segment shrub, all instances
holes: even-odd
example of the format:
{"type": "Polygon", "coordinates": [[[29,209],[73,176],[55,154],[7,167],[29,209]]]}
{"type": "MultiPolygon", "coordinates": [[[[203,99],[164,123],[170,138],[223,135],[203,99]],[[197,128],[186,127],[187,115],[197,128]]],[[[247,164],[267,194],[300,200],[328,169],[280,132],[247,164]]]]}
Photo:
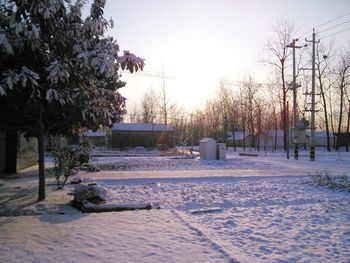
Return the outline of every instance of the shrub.
{"type": "Polygon", "coordinates": [[[67,181],[69,177],[75,174],[79,171],[79,168],[83,161],[85,163],[89,161],[90,153],[90,145],[80,141],[79,145],[68,145],[64,144],[64,145],[58,143],[53,145],[51,150],[54,160],[54,173],[58,189],[62,189],[67,181]]]}
{"type": "Polygon", "coordinates": [[[350,192],[350,180],[348,176],[344,174],[345,175],[331,175],[329,170],[325,168],[325,170],[318,172],[317,171],[315,175],[310,175],[313,183],[317,186],[325,186],[331,189],[336,189],[350,192]]]}
{"type": "Polygon", "coordinates": [[[169,148],[167,144],[159,144],[156,146],[157,150],[162,151],[167,151],[169,148]]]}

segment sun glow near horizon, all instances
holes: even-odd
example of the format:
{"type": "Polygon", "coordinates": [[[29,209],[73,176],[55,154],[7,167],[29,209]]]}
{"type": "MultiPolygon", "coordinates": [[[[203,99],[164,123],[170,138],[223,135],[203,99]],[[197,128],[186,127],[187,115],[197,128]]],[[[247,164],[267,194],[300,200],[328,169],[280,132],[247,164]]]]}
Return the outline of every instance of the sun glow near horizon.
{"type": "Polygon", "coordinates": [[[151,88],[159,92],[163,84],[162,74],[164,73],[164,84],[171,101],[184,107],[189,110],[193,110],[197,107],[202,107],[208,99],[214,95],[222,79],[231,79],[235,77],[235,72],[241,71],[242,59],[234,50],[230,50],[226,43],[218,39],[214,39],[207,35],[199,35],[197,31],[193,34],[189,34],[186,38],[181,39],[177,42],[169,43],[166,46],[166,50],[160,50],[162,58],[158,65],[152,63],[148,66],[156,70],[157,76],[147,76],[147,58],[144,77],[142,72],[137,78],[130,76],[127,77],[127,86],[122,92],[126,91],[126,96],[133,93],[134,88],[139,89],[143,85],[142,92],[137,92],[138,98],[134,103],[139,102],[145,92],[151,88]]]}
{"type": "MultiPolygon", "coordinates": [[[[288,20],[295,24],[299,34],[304,33],[327,20],[340,15],[350,9],[349,1],[344,0],[326,1],[312,0],[308,1],[298,0],[288,1],[271,0],[267,1],[251,0],[246,1],[230,0],[211,1],[207,0],[178,1],[140,0],[127,1],[111,0],[106,1],[105,18],[113,17],[115,27],[107,32],[118,41],[122,50],[129,50],[137,55],[146,59],[145,74],[123,74],[122,80],[127,82],[127,86],[119,91],[128,99],[128,106],[139,104],[140,99],[147,90],[151,88],[159,91],[163,83],[162,77],[146,76],[148,72],[157,72],[169,77],[164,79],[166,89],[171,100],[189,109],[193,109],[197,106],[203,106],[208,99],[214,95],[222,79],[233,81],[239,80],[248,75],[252,76],[256,82],[267,82],[270,76],[267,70],[259,64],[259,57],[268,39],[274,37],[273,26],[279,21],[288,20]]],[[[350,42],[349,34],[339,35],[340,42],[344,45],[350,42]]]]}

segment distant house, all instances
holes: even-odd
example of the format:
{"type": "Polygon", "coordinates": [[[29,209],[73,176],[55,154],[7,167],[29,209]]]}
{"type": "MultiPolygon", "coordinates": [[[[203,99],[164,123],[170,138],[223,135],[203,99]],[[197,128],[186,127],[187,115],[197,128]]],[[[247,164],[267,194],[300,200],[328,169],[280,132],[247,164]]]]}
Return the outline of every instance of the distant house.
{"type": "Polygon", "coordinates": [[[89,131],[91,132],[85,132],[81,134],[86,137],[90,143],[91,145],[96,146],[104,147],[108,147],[109,137],[110,137],[107,132],[103,131],[99,131],[93,132],[89,131]]]}
{"type": "MultiPolygon", "coordinates": [[[[284,134],[282,128],[277,130],[271,130],[260,132],[255,138],[257,146],[259,142],[260,147],[275,148],[282,148],[284,145],[284,134]]],[[[315,146],[323,147],[327,147],[327,139],[326,132],[322,131],[315,131],[315,146]]],[[[305,132],[298,132],[299,144],[303,144],[306,146],[310,146],[311,134],[310,130],[305,132]]],[[[294,142],[294,130],[292,130],[288,133],[290,146],[292,146],[294,142]]],[[[332,148],[334,144],[334,137],[333,133],[330,133],[330,142],[332,148]]]]}
{"type": "MultiPolygon", "coordinates": [[[[325,131],[315,131],[315,146],[326,147],[327,145],[327,135],[325,131]]],[[[330,139],[330,146],[333,147],[336,140],[334,139],[336,139],[335,135],[331,132],[329,133],[330,139]]],[[[307,144],[309,147],[311,140],[311,131],[307,131],[306,134],[308,138],[308,142],[307,144]]]]}
{"type": "Polygon", "coordinates": [[[253,141],[252,135],[250,132],[236,131],[235,130],[234,135],[234,137],[232,132],[228,132],[228,134],[227,141],[229,146],[233,146],[235,141],[235,146],[239,147],[243,147],[245,143],[245,145],[246,147],[250,147],[252,144],[252,139],[253,141]]]}
{"type": "Polygon", "coordinates": [[[280,148],[284,147],[284,134],[283,130],[279,129],[277,130],[272,130],[262,131],[256,135],[255,142],[256,142],[255,145],[259,145],[262,149],[263,147],[272,148],[280,148]]]}
{"type": "Polygon", "coordinates": [[[112,148],[127,147],[135,147],[139,146],[148,147],[153,147],[159,144],[166,144],[171,147],[175,146],[174,145],[174,139],[173,135],[174,131],[174,126],[170,125],[165,126],[164,124],[140,123],[114,123],[112,129],[112,148]]]}

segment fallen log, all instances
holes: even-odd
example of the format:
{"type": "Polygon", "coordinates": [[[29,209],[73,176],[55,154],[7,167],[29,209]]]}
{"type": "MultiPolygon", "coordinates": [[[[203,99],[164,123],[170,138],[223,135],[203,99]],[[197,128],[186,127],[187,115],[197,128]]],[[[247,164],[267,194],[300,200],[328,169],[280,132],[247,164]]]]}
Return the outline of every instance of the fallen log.
{"type": "Polygon", "coordinates": [[[112,212],[132,211],[136,210],[149,210],[153,208],[151,204],[108,204],[104,203],[100,204],[93,204],[89,202],[84,202],[84,203],[78,206],[76,206],[78,209],[84,213],[91,213],[112,212]]]}
{"type": "Polygon", "coordinates": [[[211,213],[223,212],[224,210],[222,208],[216,207],[212,207],[214,208],[205,208],[193,210],[189,210],[190,213],[192,214],[196,214],[211,213]]]}
{"type": "Polygon", "coordinates": [[[252,156],[256,157],[259,155],[255,153],[239,153],[239,156],[252,156]]]}

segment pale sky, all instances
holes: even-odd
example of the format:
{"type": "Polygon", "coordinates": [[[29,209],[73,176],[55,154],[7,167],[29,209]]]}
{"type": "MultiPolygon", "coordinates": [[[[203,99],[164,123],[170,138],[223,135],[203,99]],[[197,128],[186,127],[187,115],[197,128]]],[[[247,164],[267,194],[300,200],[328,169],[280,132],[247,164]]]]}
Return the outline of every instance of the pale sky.
{"type": "MultiPolygon", "coordinates": [[[[248,74],[252,75],[256,81],[261,82],[267,81],[269,75],[259,62],[259,55],[262,51],[268,39],[274,36],[272,28],[278,21],[287,20],[295,23],[298,33],[297,37],[317,26],[332,19],[350,12],[350,0],[211,0],[115,0],[107,0],[105,11],[105,18],[113,18],[115,26],[108,33],[118,41],[121,50],[128,50],[145,59],[146,64],[145,72],[154,71],[162,73],[163,69],[166,76],[165,86],[172,101],[189,108],[204,104],[207,98],[213,95],[219,84],[220,79],[234,80],[248,74]]],[[[160,90],[162,78],[124,73],[122,79],[127,82],[126,86],[119,91],[128,99],[128,106],[139,102],[145,91],[151,87],[156,90],[160,90]]],[[[344,22],[345,23],[327,31],[323,36],[350,28],[350,13],[342,18],[324,26],[320,30],[344,22]]],[[[333,39],[339,45],[350,46],[350,29],[324,41],[329,41],[333,39]]],[[[311,32],[307,37],[311,39],[311,32]]]]}

